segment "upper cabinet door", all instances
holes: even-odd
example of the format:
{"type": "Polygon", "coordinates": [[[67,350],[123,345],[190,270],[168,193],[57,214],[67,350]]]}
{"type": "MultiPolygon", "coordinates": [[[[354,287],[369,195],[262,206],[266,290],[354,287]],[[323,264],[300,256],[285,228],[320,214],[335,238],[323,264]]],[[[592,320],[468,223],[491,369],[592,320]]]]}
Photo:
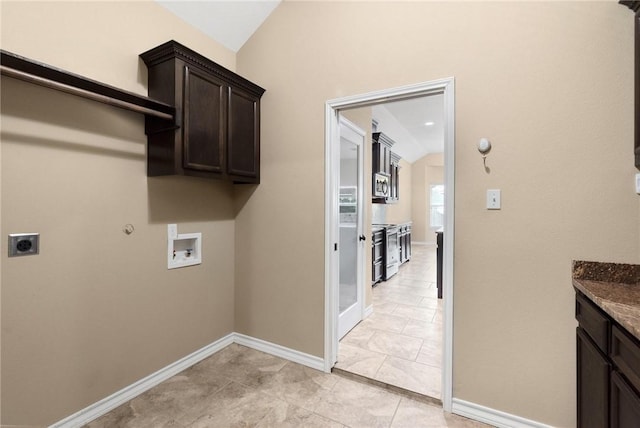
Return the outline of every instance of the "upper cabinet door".
{"type": "Polygon", "coordinates": [[[228,93],[228,144],[227,148],[228,172],[232,179],[244,181],[257,182],[259,178],[260,154],[260,110],[259,97],[236,88],[230,87],[228,93]]]}
{"type": "Polygon", "coordinates": [[[146,127],[148,139],[148,176],[176,174],[218,179],[227,179],[237,183],[259,183],[260,163],[260,98],[266,90],[175,41],[169,41],[140,55],[148,67],[149,79],[149,96],[158,100],[174,104],[176,111],[176,123],[158,122],[147,118],[146,127]]]}
{"type": "Polygon", "coordinates": [[[216,173],[223,173],[223,162],[226,137],[225,122],[226,112],[224,108],[226,95],[225,86],[223,82],[189,67],[185,65],[184,72],[183,133],[183,168],[216,173]]]}

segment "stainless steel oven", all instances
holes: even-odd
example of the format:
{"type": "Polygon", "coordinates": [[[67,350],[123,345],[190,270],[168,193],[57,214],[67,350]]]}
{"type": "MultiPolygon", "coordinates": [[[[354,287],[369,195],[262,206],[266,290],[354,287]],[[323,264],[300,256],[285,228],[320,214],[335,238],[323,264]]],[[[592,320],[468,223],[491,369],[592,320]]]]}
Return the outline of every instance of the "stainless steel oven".
{"type": "Polygon", "coordinates": [[[390,196],[389,193],[390,189],[389,182],[389,176],[381,173],[375,173],[373,179],[373,196],[377,198],[385,198],[390,196]]]}

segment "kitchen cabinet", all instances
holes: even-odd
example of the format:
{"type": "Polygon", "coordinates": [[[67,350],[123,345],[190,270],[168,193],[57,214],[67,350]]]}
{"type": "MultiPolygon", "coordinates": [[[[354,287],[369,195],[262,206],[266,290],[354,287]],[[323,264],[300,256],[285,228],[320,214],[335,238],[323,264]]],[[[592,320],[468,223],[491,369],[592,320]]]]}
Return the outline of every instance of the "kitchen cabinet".
{"type": "Polygon", "coordinates": [[[390,197],[388,202],[399,202],[399,188],[400,168],[399,164],[401,157],[392,151],[390,154],[390,197]]]}
{"type": "Polygon", "coordinates": [[[579,291],[576,291],[576,318],[579,324],[576,331],[577,343],[577,419],[579,428],[603,427],[616,428],[628,428],[640,426],[640,348],[640,342],[579,291]]]}
{"type": "Polygon", "coordinates": [[[385,229],[377,229],[372,234],[372,285],[374,285],[382,280],[384,273],[384,268],[385,264],[384,260],[385,248],[385,229]]]}
{"type": "Polygon", "coordinates": [[[399,226],[399,236],[400,258],[400,265],[410,260],[411,256],[411,231],[412,227],[411,223],[407,223],[399,226]]]}
{"type": "Polygon", "coordinates": [[[260,100],[265,90],[244,78],[174,41],[169,41],[140,55],[148,68],[148,96],[176,107],[176,118],[173,124],[156,118],[148,118],[145,125],[149,143],[147,172],[149,176],[170,175],[184,175],[231,180],[240,183],[259,183],[260,175],[260,100]]]}
{"type": "Polygon", "coordinates": [[[634,117],[635,139],[634,147],[635,161],[635,166],[640,170],[640,1],[635,1],[621,0],[620,3],[630,8],[635,14],[634,24],[635,26],[635,46],[634,50],[635,60],[634,72],[635,74],[634,82],[635,112],[634,117]]]}
{"type": "Polygon", "coordinates": [[[391,174],[391,149],[395,142],[390,138],[381,132],[372,133],[372,170],[373,174],[378,173],[390,176],[391,174]]]}
{"type": "Polygon", "coordinates": [[[376,132],[372,134],[372,158],[373,192],[372,203],[394,203],[399,201],[399,188],[400,168],[399,163],[402,158],[391,150],[395,142],[382,132],[376,132]],[[385,196],[376,195],[376,180],[380,175],[384,176],[388,182],[389,189],[385,196]]]}

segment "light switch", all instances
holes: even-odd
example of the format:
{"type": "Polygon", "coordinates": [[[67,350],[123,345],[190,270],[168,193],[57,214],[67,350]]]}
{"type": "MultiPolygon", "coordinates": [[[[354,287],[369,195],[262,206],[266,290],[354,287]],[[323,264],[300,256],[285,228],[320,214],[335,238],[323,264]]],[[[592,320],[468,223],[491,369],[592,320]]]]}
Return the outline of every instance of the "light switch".
{"type": "Polygon", "coordinates": [[[640,194],[640,173],[636,173],[635,178],[635,186],[636,192],[639,196],[640,194]]]}
{"type": "Polygon", "coordinates": [[[501,209],[501,189],[487,189],[487,195],[486,208],[492,210],[497,210],[501,209]]]}

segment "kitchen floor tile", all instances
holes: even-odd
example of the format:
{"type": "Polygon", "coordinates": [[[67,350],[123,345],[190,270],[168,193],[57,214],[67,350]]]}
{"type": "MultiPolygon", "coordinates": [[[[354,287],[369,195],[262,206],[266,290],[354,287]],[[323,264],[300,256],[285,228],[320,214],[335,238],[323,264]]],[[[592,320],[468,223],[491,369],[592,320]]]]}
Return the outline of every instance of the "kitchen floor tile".
{"type": "Polygon", "coordinates": [[[442,320],[443,300],[437,298],[437,288],[435,283],[436,259],[436,250],[434,246],[414,245],[412,259],[401,266],[398,273],[389,280],[378,283],[373,289],[373,314],[359,324],[341,340],[341,344],[348,345],[340,348],[337,367],[345,371],[379,380],[380,370],[386,382],[393,386],[404,387],[408,384],[404,377],[419,379],[430,384],[417,386],[415,380],[411,385],[413,391],[418,390],[429,393],[433,397],[440,397],[440,377],[424,376],[425,370],[432,374],[436,370],[440,370],[442,363],[442,320]],[[407,364],[392,364],[394,357],[406,361],[407,364]],[[406,370],[406,376],[400,374],[401,370],[406,370]],[[382,361],[381,356],[387,357],[382,361]]]}

